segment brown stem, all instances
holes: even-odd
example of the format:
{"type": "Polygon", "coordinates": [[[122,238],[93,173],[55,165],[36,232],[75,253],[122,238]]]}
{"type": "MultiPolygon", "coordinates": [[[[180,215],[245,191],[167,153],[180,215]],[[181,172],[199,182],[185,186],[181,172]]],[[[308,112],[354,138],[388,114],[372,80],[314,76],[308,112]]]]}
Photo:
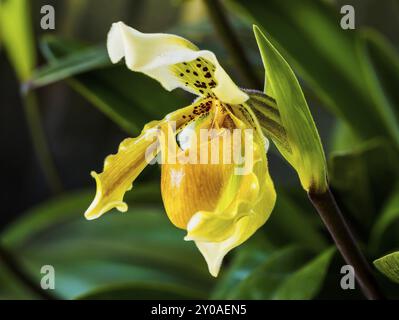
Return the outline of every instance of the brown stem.
{"type": "Polygon", "coordinates": [[[227,16],[226,16],[222,5],[219,0],[203,0],[208,10],[209,16],[216,30],[232,56],[240,73],[252,88],[257,89],[263,89],[263,84],[257,76],[242,46],[238,40],[238,37],[228,20],[227,16]]]}
{"type": "Polygon", "coordinates": [[[372,300],[385,299],[379,288],[377,281],[375,279],[371,268],[358,246],[354,236],[344,218],[329,188],[325,192],[309,191],[308,196],[314,206],[317,210],[321,218],[328,230],[342,256],[346,262],[354,268],[357,281],[366,298],[372,300]]]}

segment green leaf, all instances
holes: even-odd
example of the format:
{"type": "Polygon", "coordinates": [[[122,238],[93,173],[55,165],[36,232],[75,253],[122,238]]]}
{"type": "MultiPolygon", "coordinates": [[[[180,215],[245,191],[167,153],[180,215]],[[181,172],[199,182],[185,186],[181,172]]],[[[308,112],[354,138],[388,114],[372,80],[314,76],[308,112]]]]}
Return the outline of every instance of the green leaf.
{"type": "Polygon", "coordinates": [[[373,262],[377,269],[385,275],[394,282],[399,283],[399,251],[392,253],[382,257],[378,259],[373,262]]]}
{"type": "Polygon", "coordinates": [[[280,285],[279,289],[275,292],[274,297],[276,299],[286,300],[301,299],[310,299],[314,298],[320,289],[327,272],[328,268],[336,248],[330,248],[322,253],[302,267],[280,285]]]}
{"type": "Polygon", "coordinates": [[[104,55],[106,53],[97,47],[91,48],[86,47],[79,43],[71,41],[67,41],[53,37],[45,37],[41,43],[42,52],[49,61],[49,65],[28,83],[28,87],[37,85],[48,84],[65,79],[69,85],[115,122],[132,135],[138,134],[146,123],[152,120],[161,118],[173,110],[183,107],[186,103],[182,97],[174,92],[167,92],[155,81],[141,74],[132,72],[122,65],[107,65],[104,55]],[[90,61],[84,62],[89,56],[93,57],[90,61]]]}
{"type": "Polygon", "coordinates": [[[31,21],[29,4],[29,0],[9,0],[0,2],[0,37],[11,61],[21,81],[28,79],[36,63],[36,55],[34,43],[34,38],[31,21]]]}
{"type": "Polygon", "coordinates": [[[277,147],[282,154],[298,173],[302,185],[305,190],[323,191],[327,188],[326,175],[326,166],[324,153],[318,133],[301,88],[295,75],[289,65],[256,25],[254,31],[261,54],[266,73],[266,86],[265,91],[269,93],[275,99],[281,119],[281,123],[285,130],[290,148],[289,150],[274,140],[277,147]]]}
{"type": "MultiPolygon", "coordinates": [[[[392,233],[387,231],[391,225],[392,225],[396,222],[399,222],[399,184],[394,189],[391,195],[382,210],[381,214],[378,218],[373,226],[371,233],[370,242],[371,251],[376,252],[382,246],[383,238],[389,237],[397,237],[397,232],[393,231],[392,233]]],[[[396,245],[399,238],[396,238],[386,242],[396,245]]]]}
{"type": "Polygon", "coordinates": [[[3,244],[10,250],[17,254],[22,264],[35,280],[40,281],[40,268],[44,265],[53,265],[56,273],[56,293],[60,296],[68,299],[85,294],[99,287],[118,286],[127,283],[145,283],[174,284],[200,293],[202,298],[206,298],[213,281],[207,270],[206,264],[193,243],[184,241],[184,232],[173,227],[159,204],[153,202],[160,190],[150,187],[143,190],[138,185],[132,193],[132,198],[126,200],[130,205],[129,211],[124,214],[113,212],[98,220],[89,222],[84,219],[83,214],[93,196],[85,192],[64,196],[44,204],[25,214],[23,218],[6,230],[1,239],[3,244]]]}
{"type": "Polygon", "coordinates": [[[99,47],[90,47],[81,49],[71,53],[60,59],[52,61],[47,65],[37,70],[36,71],[33,76],[26,85],[26,89],[36,89],[46,85],[54,83],[58,81],[63,80],[76,75],[111,65],[106,49],[101,46],[99,47]]]}
{"type": "Polygon", "coordinates": [[[189,288],[183,287],[177,285],[171,284],[147,283],[142,283],[138,282],[138,283],[120,285],[97,289],[82,296],[76,298],[80,300],[154,300],[176,300],[199,299],[203,297],[202,293],[199,293],[189,288]]]}
{"type": "Polygon", "coordinates": [[[333,247],[327,250],[316,257],[312,257],[307,250],[297,247],[291,247],[277,251],[265,259],[265,262],[259,266],[245,277],[233,288],[229,292],[226,297],[228,299],[310,299],[316,296],[321,287],[331,260],[335,251],[333,247]]]}
{"type": "Polygon", "coordinates": [[[233,11],[242,14],[251,24],[255,23],[267,32],[268,37],[308,85],[322,102],[326,106],[340,118],[353,128],[354,132],[361,138],[366,139],[377,136],[385,136],[390,137],[390,133],[373,102],[370,93],[366,90],[357,48],[356,31],[342,30],[339,23],[341,17],[338,9],[326,1],[314,0],[292,1],[271,0],[266,3],[262,0],[236,0],[228,2],[239,8],[233,11]]]}
{"type": "Polygon", "coordinates": [[[362,33],[359,43],[359,47],[360,55],[365,76],[365,82],[378,110],[378,114],[380,115],[391,135],[393,140],[399,146],[399,94],[397,88],[399,81],[399,58],[396,52],[384,38],[376,32],[371,30],[367,30],[362,33]]]}

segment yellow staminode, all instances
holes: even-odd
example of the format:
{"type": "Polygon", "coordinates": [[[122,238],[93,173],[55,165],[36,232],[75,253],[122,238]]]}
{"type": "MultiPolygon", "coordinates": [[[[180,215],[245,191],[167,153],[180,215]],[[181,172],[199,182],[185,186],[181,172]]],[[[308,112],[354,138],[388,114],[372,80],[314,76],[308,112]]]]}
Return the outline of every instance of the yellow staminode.
{"type": "Polygon", "coordinates": [[[211,275],[217,276],[224,256],[232,249],[245,241],[266,222],[275,204],[276,195],[272,181],[269,175],[266,154],[269,142],[263,135],[256,117],[246,103],[250,96],[237,87],[221,66],[212,52],[199,49],[190,42],[178,36],[165,34],[144,34],[119,22],[113,25],[109,33],[107,46],[111,60],[115,63],[124,58],[128,69],[144,73],[160,82],[166,90],[172,90],[179,87],[199,96],[193,104],[171,113],[161,120],[152,122],[145,126],[140,136],[122,141],[117,154],[106,157],[102,174],[92,173],[97,185],[97,192],[92,204],[85,213],[86,219],[95,219],[113,208],[123,211],[127,211],[127,205],[123,200],[125,192],[131,189],[132,183],[149,162],[155,158],[162,160],[161,189],[167,215],[175,226],[187,230],[185,240],[194,241],[206,260],[211,275]],[[242,155],[242,162],[227,161],[224,153],[227,146],[242,155]],[[204,128],[214,133],[198,143],[194,143],[196,139],[186,136],[189,130],[197,137],[204,128]],[[215,153],[219,156],[219,163],[201,163],[201,158],[205,153],[210,161],[215,153]],[[177,161],[171,161],[169,154],[172,148],[177,151],[177,161]],[[185,163],[180,163],[179,158],[191,158],[185,163]],[[164,143],[158,139],[160,132],[164,137],[164,143]]]}

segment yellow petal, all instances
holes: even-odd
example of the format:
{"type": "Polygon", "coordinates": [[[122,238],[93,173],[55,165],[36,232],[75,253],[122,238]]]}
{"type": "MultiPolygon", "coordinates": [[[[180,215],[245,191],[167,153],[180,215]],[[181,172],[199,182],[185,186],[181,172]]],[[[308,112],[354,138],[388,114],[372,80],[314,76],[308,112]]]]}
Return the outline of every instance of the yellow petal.
{"type": "MultiPolygon", "coordinates": [[[[217,277],[219,273],[222,262],[225,255],[232,249],[236,247],[245,241],[248,237],[248,231],[252,231],[253,234],[256,230],[253,230],[251,218],[249,216],[245,216],[238,220],[235,224],[234,233],[228,238],[224,241],[220,242],[211,242],[195,241],[196,245],[201,253],[204,257],[207,263],[209,271],[212,276],[217,277]]],[[[262,224],[265,223],[261,221],[262,224]]]]}
{"type": "Polygon", "coordinates": [[[224,189],[219,191],[219,197],[217,202],[212,211],[206,211],[206,208],[197,212],[190,220],[187,226],[187,235],[184,240],[206,241],[219,242],[226,240],[233,234],[236,223],[252,209],[254,203],[257,199],[260,189],[258,178],[254,172],[246,175],[235,175],[230,171],[230,180],[224,185],[224,189]]]}
{"type": "MultiPolygon", "coordinates": [[[[230,224],[228,232],[224,231],[229,235],[224,241],[208,241],[196,240],[195,243],[207,262],[209,271],[215,278],[218,275],[223,258],[227,253],[247,240],[251,236],[267,221],[274,206],[276,197],[274,187],[271,179],[269,176],[264,179],[264,183],[261,188],[263,191],[258,195],[258,199],[249,212],[237,214],[241,217],[230,224]]],[[[225,225],[223,229],[227,229],[225,225]]],[[[223,227],[223,224],[219,225],[223,227]]]]}
{"type": "Polygon", "coordinates": [[[123,201],[124,193],[132,188],[132,183],[145,167],[147,163],[145,156],[147,150],[155,141],[156,137],[151,130],[158,127],[159,122],[153,122],[146,126],[139,137],[125,139],[120,145],[117,154],[108,156],[104,163],[103,173],[99,174],[93,171],[91,174],[96,181],[97,190],[96,195],[91,205],[85,213],[85,217],[89,220],[95,219],[113,208],[115,208],[124,213],[127,209],[127,204],[123,201]]]}
{"type": "Polygon", "coordinates": [[[238,104],[242,103],[248,99],[248,95],[238,88],[220,65],[213,52],[206,50],[200,50],[189,41],[176,35],[156,33],[142,33],[125,25],[122,21],[113,24],[109,33],[107,43],[108,52],[112,62],[116,63],[125,57],[126,64],[129,69],[143,73],[159,81],[165,89],[170,91],[179,87],[201,96],[213,95],[225,103],[238,104]]]}
{"type": "Polygon", "coordinates": [[[97,189],[95,197],[92,203],[85,213],[85,217],[89,220],[96,219],[111,209],[116,208],[122,212],[127,211],[127,205],[123,200],[125,192],[131,189],[133,182],[136,178],[147,165],[157,154],[160,147],[158,142],[157,144],[160,129],[164,130],[169,123],[173,121],[176,123],[176,127],[179,128],[188,121],[194,112],[194,109],[205,102],[201,101],[188,107],[180,109],[167,115],[163,120],[151,122],[145,126],[140,136],[133,138],[128,138],[121,143],[117,154],[108,156],[105,161],[102,173],[91,172],[91,175],[95,178],[97,189]]]}
{"type": "MultiPolygon", "coordinates": [[[[240,120],[248,126],[258,129],[254,132],[254,145],[253,150],[254,156],[252,163],[251,171],[245,175],[232,175],[222,191],[218,203],[213,211],[202,210],[197,212],[188,223],[186,240],[193,240],[206,260],[210,272],[213,276],[217,276],[224,256],[232,249],[243,243],[259,228],[267,221],[273,208],[275,203],[276,195],[272,181],[269,175],[266,154],[267,145],[260,131],[256,118],[252,114],[251,118],[240,118],[240,120]]],[[[234,111],[239,115],[238,108],[234,111]]]]}

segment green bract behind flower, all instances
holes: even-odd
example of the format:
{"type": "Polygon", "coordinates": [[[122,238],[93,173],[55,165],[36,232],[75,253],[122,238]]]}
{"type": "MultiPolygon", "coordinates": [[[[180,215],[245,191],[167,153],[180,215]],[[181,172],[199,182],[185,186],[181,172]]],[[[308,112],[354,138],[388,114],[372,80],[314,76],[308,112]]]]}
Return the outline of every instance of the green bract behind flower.
{"type": "MultiPolygon", "coordinates": [[[[307,191],[311,190],[319,192],[323,192],[327,187],[327,177],[325,156],[317,130],[298,81],[294,73],[286,61],[265,36],[257,26],[254,26],[254,31],[261,54],[266,73],[265,86],[265,92],[274,97],[278,112],[281,126],[280,134],[276,136],[276,132],[270,131],[268,124],[262,121],[261,117],[258,117],[263,130],[273,141],[279,150],[289,163],[294,167],[298,174],[303,188],[307,191]]],[[[264,106],[270,106],[270,103],[260,101],[252,106],[255,111],[264,112],[264,106]]]]}

